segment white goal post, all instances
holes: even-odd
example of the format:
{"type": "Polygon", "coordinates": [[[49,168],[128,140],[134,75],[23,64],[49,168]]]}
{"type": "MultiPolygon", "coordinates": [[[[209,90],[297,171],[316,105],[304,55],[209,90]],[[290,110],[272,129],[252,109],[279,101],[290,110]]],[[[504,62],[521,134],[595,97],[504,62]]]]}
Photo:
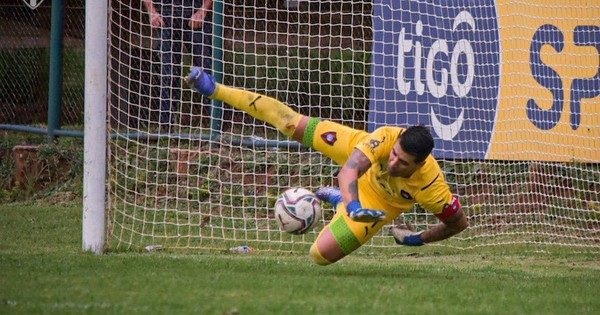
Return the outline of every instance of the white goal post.
{"type": "Polygon", "coordinates": [[[86,1],[85,22],[85,90],[84,99],[85,103],[84,130],[84,176],[83,197],[82,246],[84,251],[89,251],[99,254],[103,253],[105,244],[106,184],[106,160],[107,134],[106,116],[107,110],[107,69],[106,64],[107,60],[107,31],[108,4],[107,0],[86,1]]]}
{"type": "MultiPolygon", "coordinates": [[[[205,62],[199,56],[209,57],[210,70],[220,82],[275,97],[304,114],[369,130],[388,124],[406,126],[419,123],[430,127],[436,142],[434,152],[469,218],[470,227],[459,235],[435,245],[467,249],[492,246],[569,247],[576,251],[600,251],[600,3],[589,1],[531,0],[444,1],[440,0],[387,1],[383,0],[356,1],[214,0],[208,23],[194,32],[212,31],[204,40],[207,50],[195,50],[193,33],[187,31],[188,14],[197,8],[178,7],[176,17],[164,17],[164,25],[152,27],[148,10],[141,1],[88,1],[86,9],[86,149],[84,199],[84,249],[140,250],[152,244],[172,249],[219,250],[246,244],[260,251],[305,251],[314,240],[319,230],[333,214],[327,206],[318,229],[303,235],[281,233],[273,217],[275,199],[289,187],[303,187],[313,191],[323,185],[335,185],[338,166],[320,154],[280,135],[274,128],[226,105],[204,99],[180,83],[191,65],[205,62]],[[108,65],[103,87],[98,81],[99,68],[108,65]],[[98,17],[104,8],[108,21],[98,17]],[[99,116],[107,101],[107,115],[99,116]],[[90,10],[98,20],[87,20],[90,10]]],[[[398,218],[424,230],[439,221],[418,206],[398,218]]],[[[367,247],[392,248],[394,241],[381,233],[368,242],[367,247]]]]}

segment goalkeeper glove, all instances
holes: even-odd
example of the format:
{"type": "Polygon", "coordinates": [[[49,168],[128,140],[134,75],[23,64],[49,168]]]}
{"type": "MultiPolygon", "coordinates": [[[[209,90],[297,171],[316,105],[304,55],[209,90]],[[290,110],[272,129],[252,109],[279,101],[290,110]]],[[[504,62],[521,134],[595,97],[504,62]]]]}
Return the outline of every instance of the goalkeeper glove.
{"type": "Polygon", "coordinates": [[[394,238],[396,243],[400,245],[413,246],[421,246],[425,244],[422,239],[421,235],[423,231],[415,233],[410,226],[406,226],[400,225],[402,226],[395,226],[390,229],[390,233],[394,238]]]}
{"type": "Polygon", "coordinates": [[[349,217],[353,220],[359,222],[377,222],[385,219],[386,213],[383,211],[374,210],[362,208],[360,202],[355,200],[349,203],[346,207],[349,217]]]}

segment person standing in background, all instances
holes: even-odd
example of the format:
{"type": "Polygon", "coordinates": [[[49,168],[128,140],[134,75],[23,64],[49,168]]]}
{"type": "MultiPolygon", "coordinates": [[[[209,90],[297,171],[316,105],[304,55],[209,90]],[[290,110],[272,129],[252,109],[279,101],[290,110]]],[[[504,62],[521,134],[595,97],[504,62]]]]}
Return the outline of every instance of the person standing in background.
{"type": "Polygon", "coordinates": [[[172,112],[178,110],[181,92],[182,62],[182,48],[184,47],[192,57],[193,66],[197,66],[207,70],[212,68],[212,24],[211,20],[213,0],[143,0],[144,5],[149,14],[151,28],[159,30],[159,49],[161,53],[161,70],[160,115],[159,119],[161,130],[169,129],[174,122],[172,112]]]}

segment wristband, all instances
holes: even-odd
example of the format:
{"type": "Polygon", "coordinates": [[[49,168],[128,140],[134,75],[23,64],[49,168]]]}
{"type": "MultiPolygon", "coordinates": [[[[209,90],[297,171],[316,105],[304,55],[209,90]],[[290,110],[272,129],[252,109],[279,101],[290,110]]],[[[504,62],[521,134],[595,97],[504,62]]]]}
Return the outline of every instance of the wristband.
{"type": "Polygon", "coordinates": [[[421,233],[417,233],[404,237],[403,242],[404,245],[413,246],[420,246],[424,245],[424,243],[421,237],[421,233]]]}
{"type": "Polygon", "coordinates": [[[347,211],[349,214],[357,210],[362,208],[362,206],[358,200],[354,200],[349,203],[348,204],[346,207],[347,211]]]}

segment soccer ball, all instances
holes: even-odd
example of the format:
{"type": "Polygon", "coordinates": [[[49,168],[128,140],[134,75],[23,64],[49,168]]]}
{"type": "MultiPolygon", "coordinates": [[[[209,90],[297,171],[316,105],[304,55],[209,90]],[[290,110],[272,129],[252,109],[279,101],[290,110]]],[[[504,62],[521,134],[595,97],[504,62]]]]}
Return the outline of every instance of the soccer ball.
{"type": "Polygon", "coordinates": [[[281,230],[293,234],[303,234],[310,230],[321,218],[321,204],[315,194],[308,190],[303,188],[293,188],[287,190],[280,196],[275,205],[275,218],[281,230]]]}

